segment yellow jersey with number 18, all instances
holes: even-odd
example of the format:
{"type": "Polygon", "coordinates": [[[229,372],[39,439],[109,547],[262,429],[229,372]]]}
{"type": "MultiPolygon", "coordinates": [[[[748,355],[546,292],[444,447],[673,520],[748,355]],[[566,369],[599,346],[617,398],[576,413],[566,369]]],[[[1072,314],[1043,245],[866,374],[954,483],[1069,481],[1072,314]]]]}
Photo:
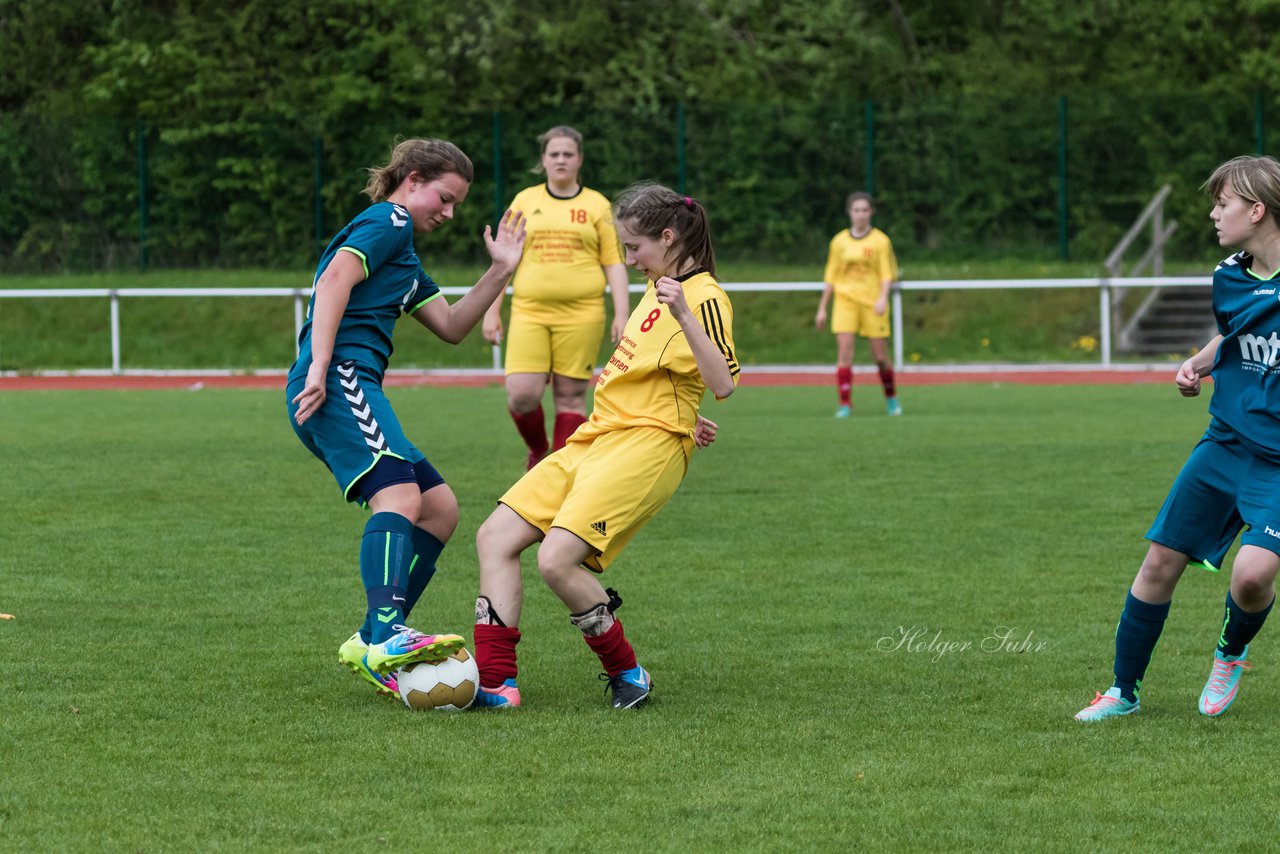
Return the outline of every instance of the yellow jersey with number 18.
{"type": "MultiPolygon", "coordinates": [[[[588,441],[608,431],[648,425],[692,438],[699,409],[706,387],[684,332],[668,307],[657,300],[653,281],[629,319],[620,342],[597,379],[591,419],[576,431],[569,441],[588,441]]],[[[696,271],[678,279],[682,282],[686,303],[727,364],[735,385],[739,379],[739,365],[732,336],[732,307],[726,294],[714,277],[705,271],[696,271]]]]}
{"type": "Polygon", "coordinates": [[[880,295],[883,281],[896,281],[898,274],[897,263],[890,240],[882,231],[873,227],[866,235],[856,239],[847,227],[830,240],[828,258],[823,281],[833,286],[835,296],[873,307],[880,295]]]}
{"type": "Polygon", "coordinates": [[[604,266],[621,263],[621,254],[612,219],[611,204],[602,194],[583,186],[574,197],[562,198],[552,195],[545,184],[527,188],[517,194],[509,208],[525,214],[527,234],[523,257],[514,277],[512,311],[531,321],[548,324],[565,324],[599,322],[604,318],[604,266]]]}

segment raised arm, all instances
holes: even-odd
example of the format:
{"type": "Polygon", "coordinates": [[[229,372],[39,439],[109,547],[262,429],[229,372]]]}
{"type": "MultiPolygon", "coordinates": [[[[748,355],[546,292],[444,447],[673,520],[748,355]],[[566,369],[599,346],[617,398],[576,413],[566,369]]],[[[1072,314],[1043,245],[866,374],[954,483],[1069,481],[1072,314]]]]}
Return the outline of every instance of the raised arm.
{"type": "Polygon", "coordinates": [[[656,296],[659,302],[670,306],[674,317],[681,326],[694,357],[701,377],[718,400],[729,397],[736,388],[731,371],[724,355],[712,340],[687,305],[681,284],[672,278],[662,277],[655,284],[656,296]]]}
{"type": "Polygon", "coordinates": [[[461,342],[485,313],[492,309],[519,263],[522,254],[525,237],[525,220],[521,213],[508,210],[500,223],[495,237],[487,225],[485,229],[484,239],[491,258],[491,265],[466,295],[452,305],[441,299],[432,299],[415,312],[412,316],[444,341],[454,344],[461,342]]]}

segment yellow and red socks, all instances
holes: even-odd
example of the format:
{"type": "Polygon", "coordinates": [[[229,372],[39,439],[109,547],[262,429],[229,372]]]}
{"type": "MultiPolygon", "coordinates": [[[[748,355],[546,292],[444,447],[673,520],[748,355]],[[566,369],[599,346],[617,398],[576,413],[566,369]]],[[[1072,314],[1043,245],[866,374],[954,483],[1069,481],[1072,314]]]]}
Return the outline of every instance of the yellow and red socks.
{"type": "Polygon", "coordinates": [[[586,422],[586,417],[580,413],[572,412],[558,412],[555,417],[554,424],[554,434],[552,451],[556,451],[564,447],[568,439],[580,425],[586,422]]]}
{"type": "Polygon", "coordinates": [[[515,680],[518,674],[516,648],[522,636],[517,628],[494,624],[478,623],[474,627],[474,650],[482,688],[496,688],[502,686],[507,679],[515,680]]]}
{"type": "Polygon", "coordinates": [[[1130,701],[1135,700],[1147,667],[1170,610],[1171,602],[1158,605],[1142,601],[1129,592],[1117,628],[1115,642],[1115,687],[1119,688],[1123,698],[1130,701]]]}
{"type": "Polygon", "coordinates": [[[896,379],[894,369],[889,365],[878,366],[880,380],[884,390],[884,394],[885,398],[892,398],[896,397],[896,379]]]}
{"type": "Polygon", "coordinates": [[[1225,604],[1223,626],[1217,648],[1223,656],[1238,657],[1244,654],[1245,649],[1260,630],[1274,604],[1274,600],[1259,612],[1249,612],[1242,609],[1233,599],[1229,590],[1225,604]]]}
{"type": "Polygon", "coordinates": [[[414,556],[413,539],[414,525],[407,518],[396,513],[383,512],[373,514],[365,526],[360,549],[360,572],[367,599],[367,616],[360,636],[370,644],[382,643],[396,633],[394,626],[403,625],[407,595],[407,585],[414,556]]]}
{"type": "Polygon", "coordinates": [[[851,367],[837,366],[836,378],[840,405],[845,406],[851,406],[851,389],[853,381],[853,372],[851,367]]]}
{"type": "Polygon", "coordinates": [[[522,438],[529,449],[531,458],[536,454],[539,458],[548,451],[548,440],[544,412],[540,405],[529,413],[517,413],[513,410],[508,410],[522,438]]]}

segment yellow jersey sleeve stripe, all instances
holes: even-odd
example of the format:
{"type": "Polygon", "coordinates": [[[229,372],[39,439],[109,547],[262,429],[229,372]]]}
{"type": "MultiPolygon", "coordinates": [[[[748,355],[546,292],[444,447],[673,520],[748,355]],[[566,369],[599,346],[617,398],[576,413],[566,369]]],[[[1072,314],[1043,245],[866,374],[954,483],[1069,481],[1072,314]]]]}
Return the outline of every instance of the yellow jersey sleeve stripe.
{"type": "Polygon", "coordinates": [[[725,333],[723,320],[717,300],[711,299],[703,303],[700,307],[701,321],[704,329],[725,358],[732,376],[739,372],[739,366],[730,344],[728,335],[725,333]]]}
{"type": "Polygon", "coordinates": [[[361,251],[349,246],[342,246],[336,251],[344,251],[349,252],[360,259],[364,273],[364,278],[367,279],[369,275],[369,272],[367,264],[367,258],[361,251]]]}

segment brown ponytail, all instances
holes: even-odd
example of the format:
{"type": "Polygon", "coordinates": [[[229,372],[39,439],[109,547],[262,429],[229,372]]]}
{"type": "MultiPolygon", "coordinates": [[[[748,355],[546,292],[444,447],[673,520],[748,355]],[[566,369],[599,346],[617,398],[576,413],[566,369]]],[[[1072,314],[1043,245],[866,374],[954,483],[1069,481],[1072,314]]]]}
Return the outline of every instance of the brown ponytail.
{"type": "Polygon", "coordinates": [[[395,191],[410,173],[415,172],[425,181],[431,181],[445,174],[457,174],[469,184],[474,180],[474,170],[470,159],[453,143],[436,139],[415,139],[403,140],[394,146],[390,160],[385,166],[367,169],[369,179],[363,191],[374,202],[382,201],[395,191]]]}
{"type": "Polygon", "coordinates": [[[670,228],[677,237],[668,254],[674,253],[673,267],[678,270],[683,267],[687,259],[692,259],[695,265],[715,275],[715,257],[706,210],[700,202],[690,196],[682,196],[662,185],[645,181],[628,187],[614,202],[614,217],[616,222],[627,221],[627,228],[633,232],[657,240],[664,229],[670,228]]]}

